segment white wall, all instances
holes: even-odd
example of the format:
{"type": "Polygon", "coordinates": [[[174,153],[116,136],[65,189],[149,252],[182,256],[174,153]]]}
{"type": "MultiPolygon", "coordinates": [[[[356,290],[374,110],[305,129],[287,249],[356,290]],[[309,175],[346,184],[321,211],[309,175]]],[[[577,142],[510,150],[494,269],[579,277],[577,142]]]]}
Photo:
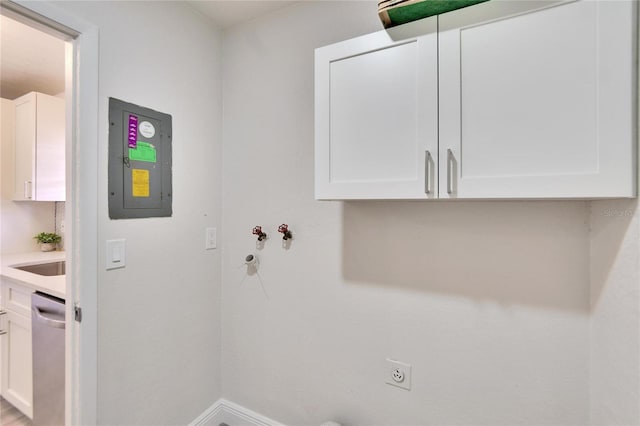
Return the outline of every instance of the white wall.
{"type": "Polygon", "coordinates": [[[58,2],[56,4],[99,27],[99,133],[98,240],[100,268],[98,286],[98,423],[113,425],[135,425],[186,424],[195,418],[220,396],[220,251],[204,251],[204,227],[220,225],[221,152],[220,34],[204,17],[180,2],[89,2],[58,2]],[[173,216],[168,218],[109,220],[107,190],[108,96],[171,114],[173,119],[173,216]],[[103,271],[105,239],[126,238],[127,267],[122,270],[103,271]]]}
{"type": "Polygon", "coordinates": [[[15,109],[12,100],[0,99],[1,103],[0,108],[1,119],[0,130],[0,217],[0,254],[29,252],[38,250],[38,245],[33,237],[40,232],[54,232],[55,228],[54,219],[54,202],[49,202],[13,201],[14,182],[13,178],[14,172],[14,121],[15,109]]]}
{"type": "Polygon", "coordinates": [[[628,200],[607,200],[592,202],[590,219],[591,285],[590,382],[590,425],[640,425],[640,212],[638,199],[628,200]]]}
{"type": "Polygon", "coordinates": [[[591,425],[640,425],[640,217],[637,200],[593,201],[591,215],[591,360],[590,370],[591,408],[591,425]]]}
{"type": "Polygon", "coordinates": [[[223,345],[223,397],[289,425],[318,424],[327,418],[350,424],[584,425],[588,423],[589,313],[589,206],[587,202],[317,202],[313,200],[313,48],[381,29],[374,1],[362,2],[303,2],[225,31],[223,47],[223,155],[223,345]],[[413,364],[413,390],[407,392],[384,384],[387,356],[413,364]],[[261,224],[271,236],[260,251],[260,275],[245,276],[244,255],[257,250],[251,228],[261,224]],[[275,227],[286,221],[296,235],[289,250],[283,249],[275,227]]]}
{"type": "Polygon", "coordinates": [[[574,202],[457,202],[453,203],[361,202],[334,203],[313,201],[313,48],[380,29],[374,1],[362,2],[305,2],[228,30],[224,40],[208,22],[186,6],[175,2],[68,2],[58,4],[100,27],[100,98],[99,243],[101,260],[105,239],[127,238],[127,269],[99,273],[98,415],[100,424],[184,424],[194,419],[221,395],[286,424],[318,424],[329,417],[348,424],[550,424],[588,424],[591,400],[591,424],[638,424],[638,302],[639,224],[635,201],[574,202]],[[111,221],[107,215],[107,99],[109,95],[174,115],[173,218],[111,221]],[[413,364],[413,391],[403,391],[383,384],[387,356],[413,364]],[[219,251],[202,251],[204,227],[221,225],[223,260],[219,251]],[[241,259],[255,250],[261,258],[260,275],[246,276],[241,259]],[[282,248],[276,226],[287,221],[296,235],[289,250],[282,248]],[[257,250],[250,228],[262,224],[270,235],[263,250],[257,250]],[[221,160],[221,65],[224,69],[224,166],[221,160]],[[607,214],[612,209],[629,213],[607,214]]]}

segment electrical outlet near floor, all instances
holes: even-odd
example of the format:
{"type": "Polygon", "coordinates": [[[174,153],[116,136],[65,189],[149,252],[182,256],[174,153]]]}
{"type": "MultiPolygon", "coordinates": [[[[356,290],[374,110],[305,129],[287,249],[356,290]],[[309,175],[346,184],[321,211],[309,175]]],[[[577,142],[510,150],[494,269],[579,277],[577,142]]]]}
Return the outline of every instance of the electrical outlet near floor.
{"type": "Polygon", "coordinates": [[[386,359],[385,383],[394,386],[408,390],[411,390],[411,365],[403,362],[392,359],[386,359]]]}

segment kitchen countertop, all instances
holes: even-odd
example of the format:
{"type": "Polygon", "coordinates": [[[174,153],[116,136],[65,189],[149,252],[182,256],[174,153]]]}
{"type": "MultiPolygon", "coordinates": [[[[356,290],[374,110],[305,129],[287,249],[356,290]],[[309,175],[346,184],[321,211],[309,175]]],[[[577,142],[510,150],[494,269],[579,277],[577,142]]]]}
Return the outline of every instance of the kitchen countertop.
{"type": "Polygon", "coordinates": [[[43,263],[61,261],[65,260],[65,251],[54,251],[52,252],[34,252],[14,254],[2,254],[1,258],[0,275],[4,278],[11,280],[29,288],[57,297],[64,299],[66,298],[66,275],[52,276],[43,276],[12,268],[11,266],[22,266],[43,263]]]}

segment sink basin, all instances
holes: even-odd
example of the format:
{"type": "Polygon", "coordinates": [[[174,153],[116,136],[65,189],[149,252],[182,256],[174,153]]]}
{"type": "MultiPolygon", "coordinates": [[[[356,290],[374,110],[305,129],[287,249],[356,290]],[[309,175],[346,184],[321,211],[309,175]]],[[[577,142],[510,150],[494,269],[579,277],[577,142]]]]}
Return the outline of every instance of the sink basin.
{"type": "Polygon", "coordinates": [[[65,275],[65,261],[56,261],[58,262],[53,262],[30,265],[12,267],[16,269],[24,271],[39,275],[46,276],[54,276],[65,275]]]}

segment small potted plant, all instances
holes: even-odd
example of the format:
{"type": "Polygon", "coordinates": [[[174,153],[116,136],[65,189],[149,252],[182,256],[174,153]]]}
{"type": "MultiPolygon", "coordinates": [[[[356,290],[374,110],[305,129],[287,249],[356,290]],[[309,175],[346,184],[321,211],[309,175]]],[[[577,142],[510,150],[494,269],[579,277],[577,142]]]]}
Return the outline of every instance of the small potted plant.
{"type": "Polygon", "coordinates": [[[34,237],[40,245],[41,251],[45,252],[54,251],[56,250],[56,245],[61,241],[62,237],[55,233],[51,233],[41,232],[34,237]]]}

